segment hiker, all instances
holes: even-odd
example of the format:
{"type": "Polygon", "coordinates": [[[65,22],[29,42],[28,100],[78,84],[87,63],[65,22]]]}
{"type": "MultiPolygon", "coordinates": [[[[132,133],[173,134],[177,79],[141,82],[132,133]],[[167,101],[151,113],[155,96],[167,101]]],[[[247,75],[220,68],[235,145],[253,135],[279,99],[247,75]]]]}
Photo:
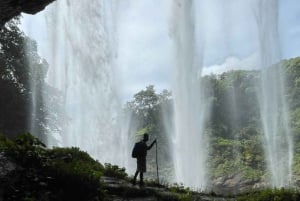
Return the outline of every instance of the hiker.
{"type": "Polygon", "coordinates": [[[140,140],[142,141],[136,143],[133,149],[132,156],[132,157],[137,158],[137,169],[134,176],[132,184],[135,185],[138,174],[140,174],[140,183],[139,183],[141,186],[144,185],[143,178],[143,173],[146,172],[146,159],[147,151],[151,149],[156,142],[156,138],[149,147],[146,143],[148,141],[149,137],[149,136],[146,132],[143,136],[143,140],[140,140]]]}

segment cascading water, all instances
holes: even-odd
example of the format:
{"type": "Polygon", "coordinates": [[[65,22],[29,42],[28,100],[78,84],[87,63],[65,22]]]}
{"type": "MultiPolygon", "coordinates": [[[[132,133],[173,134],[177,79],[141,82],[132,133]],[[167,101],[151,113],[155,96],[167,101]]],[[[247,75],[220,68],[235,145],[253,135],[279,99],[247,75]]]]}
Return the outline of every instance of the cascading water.
{"type": "Polygon", "coordinates": [[[200,53],[196,50],[196,42],[195,34],[199,34],[195,26],[193,0],[179,0],[173,2],[171,34],[175,43],[176,70],[175,71],[173,87],[174,109],[174,129],[175,133],[173,141],[174,165],[176,181],[181,182],[188,186],[198,188],[205,188],[207,184],[206,158],[207,154],[207,141],[204,135],[204,126],[207,115],[208,106],[202,95],[200,74],[202,65],[201,56],[196,54],[200,53]],[[195,59],[197,55],[199,59],[195,59]]]}
{"type": "Polygon", "coordinates": [[[278,29],[278,1],[273,1],[261,0],[256,2],[255,12],[256,16],[258,34],[261,72],[261,82],[260,89],[258,93],[264,137],[265,152],[271,179],[271,185],[274,187],[282,187],[291,184],[292,174],[293,147],[291,131],[289,126],[288,109],[287,101],[285,99],[285,91],[284,74],[283,69],[279,67],[271,69],[270,66],[280,61],[281,57],[281,53],[278,29]]]}
{"type": "MultiPolygon", "coordinates": [[[[117,46],[115,38],[115,15],[117,3],[113,1],[95,0],[87,2],[83,0],[79,1],[60,0],[52,4],[44,15],[47,23],[48,39],[47,47],[51,50],[47,59],[50,67],[48,72],[47,79],[48,84],[60,90],[63,95],[63,109],[66,113],[67,119],[64,124],[60,135],[51,131],[47,134],[55,137],[61,146],[76,146],[88,152],[94,157],[101,161],[126,166],[126,162],[128,158],[127,141],[126,135],[122,135],[123,130],[120,125],[122,125],[120,118],[121,105],[116,88],[115,59],[117,52],[117,46]]],[[[57,146],[59,144],[49,141],[48,144],[57,146]]],[[[47,30],[38,30],[42,32],[47,30]]]]}

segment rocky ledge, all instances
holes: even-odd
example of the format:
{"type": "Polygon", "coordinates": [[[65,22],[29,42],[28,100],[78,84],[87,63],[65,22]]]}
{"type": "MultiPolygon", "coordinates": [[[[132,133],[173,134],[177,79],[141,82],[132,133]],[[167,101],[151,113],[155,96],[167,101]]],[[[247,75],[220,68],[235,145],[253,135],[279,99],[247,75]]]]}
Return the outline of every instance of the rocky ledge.
{"type": "Polygon", "coordinates": [[[156,200],[165,201],[183,201],[187,200],[187,201],[191,200],[196,201],[233,201],[236,199],[226,196],[220,196],[213,193],[201,193],[173,187],[167,187],[163,185],[153,184],[149,184],[141,187],[137,185],[133,185],[129,182],[123,179],[119,179],[117,178],[104,176],[102,179],[104,183],[104,187],[108,197],[108,200],[113,201],[120,201],[124,200],[133,201],[158,201],[156,200]]]}
{"type": "Polygon", "coordinates": [[[38,12],[43,10],[47,5],[51,3],[56,0],[0,0],[0,27],[2,26],[8,21],[14,17],[19,15],[23,12],[29,14],[35,14],[38,12]]]}

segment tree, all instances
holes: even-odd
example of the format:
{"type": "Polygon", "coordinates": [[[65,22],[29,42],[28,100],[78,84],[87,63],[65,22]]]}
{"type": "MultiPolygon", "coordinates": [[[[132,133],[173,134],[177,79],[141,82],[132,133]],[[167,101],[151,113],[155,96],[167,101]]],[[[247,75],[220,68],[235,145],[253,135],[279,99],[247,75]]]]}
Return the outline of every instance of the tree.
{"type": "Polygon", "coordinates": [[[45,83],[45,78],[48,68],[47,62],[38,55],[36,42],[25,35],[19,28],[19,19],[17,18],[7,23],[0,31],[0,102],[1,106],[0,115],[0,131],[13,139],[17,135],[31,130],[35,132],[34,134],[41,139],[46,139],[45,135],[47,130],[56,128],[61,124],[59,119],[62,117],[62,113],[58,111],[53,111],[46,107],[45,101],[49,101],[53,104],[58,105],[60,104],[60,94],[57,90],[53,89],[45,83]]]}
{"type": "MultiPolygon", "coordinates": [[[[172,107],[171,93],[167,90],[164,90],[159,94],[156,93],[153,85],[149,85],[151,86],[147,86],[145,90],[142,90],[135,94],[133,100],[127,103],[124,109],[131,114],[130,134],[130,138],[133,139],[132,144],[136,138],[137,133],[144,134],[145,132],[149,133],[152,139],[156,138],[158,142],[158,150],[160,167],[166,169],[171,164],[171,160],[170,145],[168,142],[168,138],[164,122],[163,117],[171,119],[172,107]]],[[[148,157],[150,165],[150,173],[155,174],[155,152],[150,152],[148,157]]],[[[168,173],[171,171],[167,170],[163,172],[168,173]]],[[[167,177],[166,174],[163,176],[167,177]]]]}

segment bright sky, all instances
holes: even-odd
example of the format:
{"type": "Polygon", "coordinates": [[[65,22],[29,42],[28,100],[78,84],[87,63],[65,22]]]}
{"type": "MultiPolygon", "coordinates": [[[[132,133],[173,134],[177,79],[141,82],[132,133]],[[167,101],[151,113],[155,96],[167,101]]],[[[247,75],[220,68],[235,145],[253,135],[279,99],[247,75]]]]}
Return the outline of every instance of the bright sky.
{"type": "MultiPolygon", "coordinates": [[[[169,89],[171,84],[171,73],[175,65],[173,56],[174,50],[173,42],[169,35],[170,33],[170,0],[120,0],[118,3],[119,9],[116,13],[117,21],[118,61],[117,59],[119,79],[122,84],[121,96],[123,100],[127,100],[131,99],[132,95],[152,83],[159,92],[165,88],[169,89]]],[[[247,69],[253,67],[253,62],[257,56],[255,52],[256,45],[253,41],[256,33],[250,2],[255,0],[196,0],[195,8],[202,8],[201,12],[196,12],[196,19],[201,19],[205,30],[204,67],[204,73],[209,73],[213,72],[218,73],[225,71],[225,69],[232,69],[239,67],[247,69]],[[226,4],[227,1],[235,2],[231,4],[226,4]]],[[[290,58],[300,56],[300,0],[279,0],[279,24],[280,42],[282,50],[282,58],[290,58]]],[[[37,40],[40,54],[47,59],[49,55],[49,51],[44,44],[47,39],[45,35],[46,26],[44,22],[43,12],[37,15],[24,17],[22,26],[24,30],[28,35],[37,40]]]]}

